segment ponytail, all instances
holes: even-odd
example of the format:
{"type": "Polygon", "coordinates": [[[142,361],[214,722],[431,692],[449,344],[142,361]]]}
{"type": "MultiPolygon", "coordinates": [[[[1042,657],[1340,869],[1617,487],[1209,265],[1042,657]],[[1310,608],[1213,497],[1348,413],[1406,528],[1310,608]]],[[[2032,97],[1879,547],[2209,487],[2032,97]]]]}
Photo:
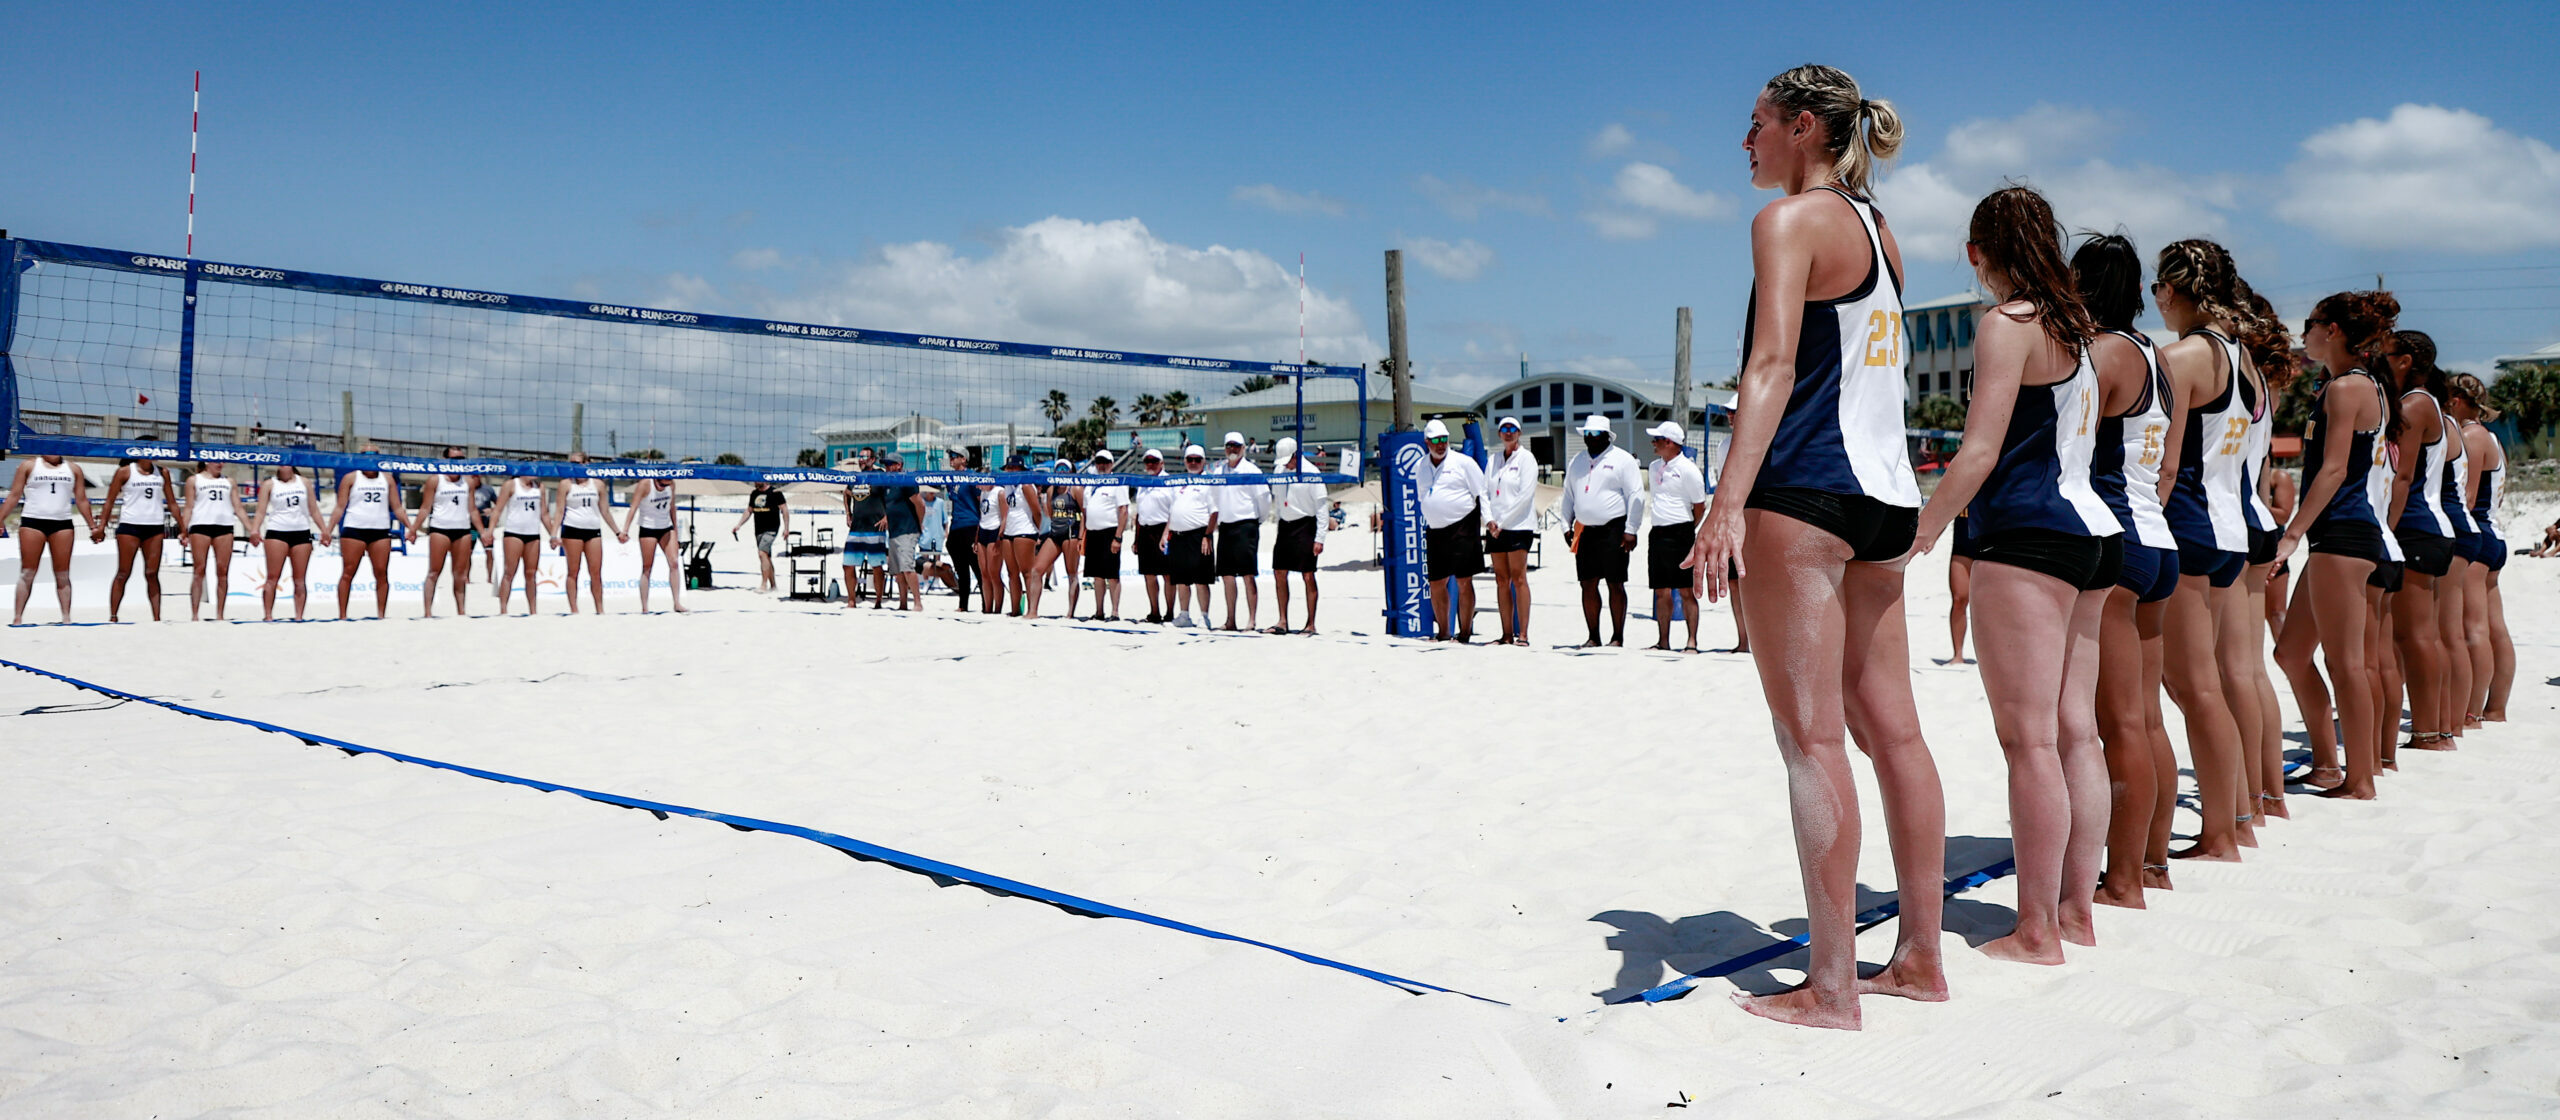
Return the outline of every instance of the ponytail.
{"type": "Polygon", "coordinates": [[[1828,150],[1834,158],[1832,178],[1853,195],[1868,196],[1881,163],[1896,157],[1905,140],[1905,126],[1891,102],[1863,97],[1855,80],[1837,68],[1815,64],[1795,67],[1769,80],[1762,93],[1774,108],[1790,117],[1799,112],[1811,114],[1824,127],[1828,150]]]}

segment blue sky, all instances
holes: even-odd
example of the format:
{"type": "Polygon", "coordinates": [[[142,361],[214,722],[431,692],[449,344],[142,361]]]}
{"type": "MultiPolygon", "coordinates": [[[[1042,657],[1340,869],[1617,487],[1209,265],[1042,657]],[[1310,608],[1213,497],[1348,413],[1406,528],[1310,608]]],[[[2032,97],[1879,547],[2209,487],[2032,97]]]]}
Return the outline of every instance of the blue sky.
{"type": "Polygon", "coordinates": [[[0,141],[14,157],[0,191],[0,225],[24,236],[172,253],[183,236],[188,71],[206,72],[198,254],[236,262],[905,330],[1275,359],[1296,357],[1296,255],[1306,253],[1312,359],[1363,362],[1384,349],[1380,250],[1408,248],[1415,354],[1432,382],[1483,388],[1531,364],[1667,375],[1674,307],[1696,307],[1701,375],[1724,376],[1748,283],[1747,219],[1757,207],[1737,145],[1753,94],[1770,74],[1804,60],[1838,64],[1905,113],[1912,141],[1881,194],[1906,243],[1915,300],[1964,286],[1951,235],[1975,197],[2013,175],[2049,188],[2071,225],[2125,225],[2146,251],[2177,236],[2217,235],[2288,313],[2382,271],[2455,365],[2560,341],[2560,87],[2548,69],[2560,5],[2050,5],[2023,17],[1977,6],[1046,5],[837,6],[129,5],[20,2],[0,14],[13,61],[0,71],[0,141]]]}

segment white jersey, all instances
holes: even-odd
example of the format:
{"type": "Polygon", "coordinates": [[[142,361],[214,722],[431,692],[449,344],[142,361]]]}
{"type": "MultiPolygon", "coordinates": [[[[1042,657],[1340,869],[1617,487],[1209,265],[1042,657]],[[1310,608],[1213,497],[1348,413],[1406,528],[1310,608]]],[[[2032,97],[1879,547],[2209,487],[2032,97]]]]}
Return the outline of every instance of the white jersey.
{"type": "Polygon", "coordinates": [[[603,498],[603,483],[593,479],[581,479],[568,482],[562,488],[563,515],[562,521],[563,527],[583,530],[598,530],[602,529],[601,506],[603,498]]]}
{"type": "Polygon", "coordinates": [[[118,518],[120,524],[144,527],[157,531],[165,525],[168,509],[166,477],[155,464],[138,464],[130,469],[118,495],[121,508],[118,518]]]}
{"type": "Polygon", "coordinates": [[[2446,437],[2450,451],[2444,481],[2435,494],[2445,517],[2453,528],[2456,536],[2474,535],[2480,530],[2466,503],[2465,485],[2469,480],[2470,467],[2466,435],[2459,423],[2446,416],[2443,421],[2448,427],[2446,437]]]}
{"type": "Polygon", "coordinates": [[[342,530],[388,530],[391,526],[391,487],[389,477],[377,472],[369,477],[361,471],[342,480],[343,504],[339,525],[342,530]]]}
{"type": "Polygon", "coordinates": [[[298,475],[292,480],[273,479],[266,485],[263,500],[263,532],[307,532],[314,528],[310,483],[308,476],[298,475]]]}
{"type": "Polygon", "coordinates": [[[2134,543],[2157,549],[2175,550],[2177,545],[2161,501],[2158,486],[2164,462],[2166,439],[2171,430],[2170,409],[2174,388],[2160,362],[2157,347],[2140,332],[2110,332],[2134,344],[2145,363],[2146,390],[2139,410],[2119,418],[2121,467],[2126,506],[2123,522],[2134,543]]]}
{"type": "Polygon", "coordinates": [[[437,475],[435,498],[428,512],[428,526],[433,529],[464,530],[471,528],[470,503],[473,486],[466,477],[457,475],[437,475]]]}
{"type": "Polygon", "coordinates": [[[2503,498],[2504,481],[2507,466],[2503,446],[2497,443],[2493,434],[2492,440],[2499,453],[2496,465],[2485,468],[2481,473],[2478,492],[2471,496],[2472,514],[2480,532],[2495,536],[2501,533],[2496,521],[2496,512],[2503,498]]]}
{"type": "Polygon", "coordinates": [[[1043,531],[1044,527],[1034,519],[1030,495],[1037,487],[1029,483],[1011,488],[1014,492],[1007,497],[1001,528],[1006,537],[1034,536],[1043,531]]]}
{"type": "Polygon", "coordinates": [[[2373,448],[2365,480],[2365,496],[2376,525],[2381,527],[2380,537],[2388,560],[2392,562],[2405,562],[2405,555],[2398,544],[2392,525],[2389,508],[2396,472],[2392,458],[2396,451],[2396,443],[2383,437],[2382,432],[2388,429],[2379,425],[2370,442],[2373,448]]]}
{"type": "Polygon", "coordinates": [[[72,465],[67,461],[49,464],[39,459],[34,464],[22,502],[21,518],[44,520],[68,520],[74,516],[74,494],[79,485],[72,465]]]}
{"type": "Polygon", "coordinates": [[[653,480],[645,497],[639,499],[637,522],[640,528],[651,530],[672,528],[672,505],[673,491],[666,483],[653,480]]]}
{"type": "Polygon", "coordinates": [[[194,498],[190,511],[189,526],[218,526],[237,527],[237,521],[232,506],[234,482],[231,478],[199,474],[193,476],[194,498]]]}
{"type": "Polygon", "coordinates": [[[503,508],[501,526],[504,533],[526,536],[543,536],[546,531],[542,515],[543,498],[541,484],[520,479],[510,485],[502,500],[503,508]]]}

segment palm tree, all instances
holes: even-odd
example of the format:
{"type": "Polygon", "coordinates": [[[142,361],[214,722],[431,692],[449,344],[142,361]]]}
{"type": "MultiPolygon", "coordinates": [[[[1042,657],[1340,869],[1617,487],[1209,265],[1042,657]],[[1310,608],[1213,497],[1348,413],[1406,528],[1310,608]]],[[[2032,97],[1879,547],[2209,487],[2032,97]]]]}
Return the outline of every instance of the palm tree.
{"type": "Polygon", "coordinates": [[[1052,388],[1047,394],[1040,406],[1041,414],[1052,423],[1052,435],[1056,434],[1058,427],[1071,412],[1071,401],[1062,390],[1052,388]]]}
{"type": "Polygon", "coordinates": [[[1106,431],[1117,424],[1121,416],[1121,410],[1116,399],[1108,396],[1097,396],[1092,402],[1088,410],[1088,416],[1099,421],[1106,431]]]}
{"type": "Polygon", "coordinates": [[[1162,416],[1162,402],[1154,393],[1142,393],[1134,399],[1135,419],[1141,426],[1150,426],[1160,423],[1162,416]]]}
{"type": "Polygon", "coordinates": [[[1257,374],[1248,377],[1233,387],[1230,392],[1231,397],[1274,388],[1279,384],[1277,380],[1269,375],[1257,374]]]}
{"type": "Polygon", "coordinates": [[[1186,391],[1176,389],[1168,392],[1161,401],[1165,414],[1164,420],[1177,426],[1184,421],[1185,415],[1192,403],[1190,396],[1186,391]]]}

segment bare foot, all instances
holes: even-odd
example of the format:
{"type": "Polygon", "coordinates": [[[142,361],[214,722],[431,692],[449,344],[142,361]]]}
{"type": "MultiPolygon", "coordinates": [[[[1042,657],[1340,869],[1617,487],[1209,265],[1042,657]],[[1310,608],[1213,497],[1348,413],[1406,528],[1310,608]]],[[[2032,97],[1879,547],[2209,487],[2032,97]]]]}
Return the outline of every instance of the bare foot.
{"type": "Polygon", "coordinates": [[[2070,907],[2066,906],[2059,920],[2062,940],[2069,944],[2091,947],[2098,945],[2093,912],[2072,913],[2070,907]]]}
{"type": "Polygon", "coordinates": [[[2241,862],[2241,858],[2235,846],[2209,848],[2201,841],[2187,849],[2169,853],[2170,859],[2189,859],[2207,862],[2241,862]]]}
{"type": "Polygon", "coordinates": [[[1861,1030],[1860,1010],[1854,995],[1827,1000],[1817,997],[1808,987],[1800,987],[1761,997],[1738,991],[1730,996],[1737,1006],[1756,1016],[1793,1025],[1842,1030],[1861,1030]]]}
{"type": "Polygon", "coordinates": [[[2059,944],[2036,945],[2025,942],[2020,934],[2014,934],[1989,942],[1980,947],[1981,953],[1999,960],[2040,965],[2059,965],[2065,963],[2064,953],[2059,944]]]}
{"type": "Polygon", "coordinates": [[[2345,781],[2345,770],[2341,767],[2314,767],[2310,772],[2310,776],[2299,783],[2310,787],[2315,790],[2325,790],[2335,788],[2345,781]]]}
{"type": "Polygon", "coordinates": [[[2146,864],[2142,871],[2143,889],[2148,890],[2175,890],[2168,872],[2167,864],[2146,864]]]}
{"type": "MultiPolygon", "coordinates": [[[[2142,894],[2147,882],[2138,885],[2128,884],[2121,887],[2103,876],[2093,895],[2093,901],[2098,904],[2133,909],[2147,909],[2147,904],[2142,894]]],[[[2140,878],[2147,880],[2151,876],[2147,870],[2140,878]]]]}
{"type": "Polygon", "coordinates": [[[2457,749],[2458,745],[2452,736],[2438,733],[2426,735],[2414,736],[2404,745],[2404,749],[2432,751],[2451,751],[2457,749]]]}
{"type": "Polygon", "coordinates": [[[677,603],[672,609],[678,613],[687,613],[689,609],[677,603]]]}
{"type": "Polygon", "coordinates": [[[2287,803],[2279,793],[2269,795],[2261,795],[2261,816],[2290,819],[2290,812],[2287,803]]]}
{"type": "Polygon", "coordinates": [[[2234,837],[2241,847],[2254,848],[2260,846],[2255,834],[2255,818],[2235,822],[2234,837]]]}
{"type": "Polygon", "coordinates": [[[2331,789],[2320,791],[2316,796],[2337,799],[2374,800],[2377,796],[2371,782],[2356,786],[2344,785],[2331,789]]]}
{"type": "Polygon", "coordinates": [[[1951,997],[1940,962],[1933,960],[1924,965],[1898,958],[1876,974],[1859,979],[1856,990],[1859,995],[1872,994],[1891,996],[1923,1002],[1944,1002],[1951,997]]]}
{"type": "Polygon", "coordinates": [[[2507,716],[2503,709],[2483,712],[2480,718],[2486,722],[2507,722],[2507,716]]]}

